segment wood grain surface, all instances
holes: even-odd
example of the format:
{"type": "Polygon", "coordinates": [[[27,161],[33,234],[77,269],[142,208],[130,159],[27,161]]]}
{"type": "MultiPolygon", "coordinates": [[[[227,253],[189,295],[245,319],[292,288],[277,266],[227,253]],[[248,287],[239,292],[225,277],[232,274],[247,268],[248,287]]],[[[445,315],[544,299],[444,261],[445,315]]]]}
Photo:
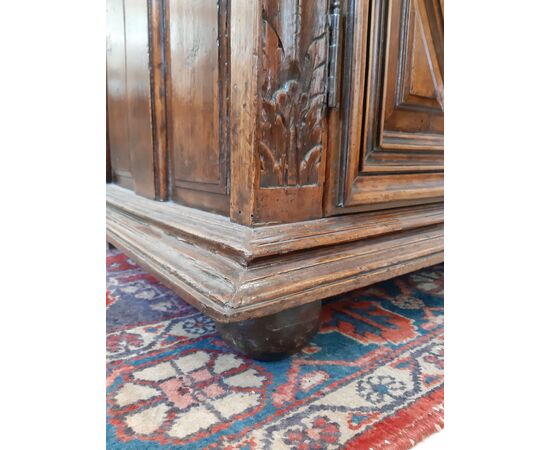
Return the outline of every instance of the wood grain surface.
{"type": "Polygon", "coordinates": [[[432,210],[417,211],[413,208],[387,213],[370,213],[361,219],[345,216],[304,223],[255,228],[234,224],[224,217],[175,204],[150,201],[118,187],[111,186],[108,190],[107,211],[107,239],[157,276],[184,298],[219,321],[228,322],[263,316],[363,286],[443,261],[443,230],[441,208],[428,207],[432,210]]]}
{"type": "Polygon", "coordinates": [[[340,111],[332,111],[330,116],[329,171],[325,199],[325,212],[331,214],[394,207],[409,203],[442,201],[443,191],[443,15],[439,2],[432,0],[370,0],[362,2],[343,2],[349,19],[346,30],[347,48],[344,66],[343,107],[340,111]]]}

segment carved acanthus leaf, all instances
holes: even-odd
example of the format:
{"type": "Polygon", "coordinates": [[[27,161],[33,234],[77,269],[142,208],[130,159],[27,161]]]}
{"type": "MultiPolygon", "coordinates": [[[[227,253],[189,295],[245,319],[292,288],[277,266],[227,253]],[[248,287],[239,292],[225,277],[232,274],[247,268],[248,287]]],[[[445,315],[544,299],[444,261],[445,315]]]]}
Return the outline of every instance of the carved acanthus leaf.
{"type": "Polygon", "coordinates": [[[323,147],[325,102],[326,92],[327,28],[327,0],[312,3],[296,0],[263,0],[263,14],[262,93],[260,123],[260,186],[266,187],[315,185],[319,183],[319,168],[323,147]]]}

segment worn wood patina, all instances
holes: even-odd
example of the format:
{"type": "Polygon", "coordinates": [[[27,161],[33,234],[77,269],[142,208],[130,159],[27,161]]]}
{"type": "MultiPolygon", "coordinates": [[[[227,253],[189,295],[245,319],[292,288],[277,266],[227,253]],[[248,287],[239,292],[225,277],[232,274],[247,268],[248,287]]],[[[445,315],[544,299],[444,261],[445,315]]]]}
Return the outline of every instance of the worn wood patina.
{"type": "Polygon", "coordinates": [[[220,334],[231,346],[258,358],[276,358],[299,349],[314,335],[322,299],[443,261],[443,1],[433,0],[108,0],[107,71],[107,238],[188,301],[216,320],[220,334]]]}

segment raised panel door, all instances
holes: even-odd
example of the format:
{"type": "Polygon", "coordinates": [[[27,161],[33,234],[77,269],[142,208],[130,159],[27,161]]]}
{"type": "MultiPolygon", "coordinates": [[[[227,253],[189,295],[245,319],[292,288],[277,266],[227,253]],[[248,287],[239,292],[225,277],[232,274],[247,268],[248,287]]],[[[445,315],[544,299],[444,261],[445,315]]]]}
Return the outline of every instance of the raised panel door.
{"type": "Polygon", "coordinates": [[[342,95],[342,107],[330,114],[331,146],[331,170],[325,206],[329,214],[441,201],[443,193],[443,17],[441,5],[437,0],[372,0],[345,3],[346,27],[346,49],[343,72],[342,95]]]}

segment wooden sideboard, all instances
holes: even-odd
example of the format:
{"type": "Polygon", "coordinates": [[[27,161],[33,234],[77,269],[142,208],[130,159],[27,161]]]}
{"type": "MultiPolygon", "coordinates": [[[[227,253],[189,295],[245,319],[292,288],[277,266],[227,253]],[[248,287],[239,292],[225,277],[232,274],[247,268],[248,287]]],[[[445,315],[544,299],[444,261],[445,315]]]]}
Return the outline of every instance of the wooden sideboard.
{"type": "Polygon", "coordinates": [[[443,0],[107,0],[107,238],[188,301],[215,319],[221,336],[234,347],[255,357],[271,359],[298,350],[317,332],[321,299],[443,261],[443,0]]]}

